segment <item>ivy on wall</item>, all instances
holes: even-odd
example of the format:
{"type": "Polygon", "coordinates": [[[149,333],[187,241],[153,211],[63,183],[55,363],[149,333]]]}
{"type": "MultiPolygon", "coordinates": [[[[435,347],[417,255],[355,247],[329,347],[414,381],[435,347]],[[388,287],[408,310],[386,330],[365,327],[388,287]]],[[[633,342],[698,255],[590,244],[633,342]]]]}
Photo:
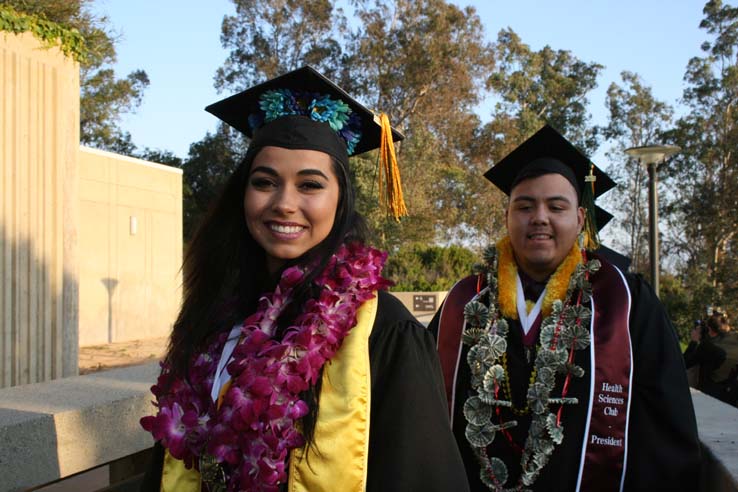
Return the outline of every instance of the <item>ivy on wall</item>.
{"type": "Polygon", "coordinates": [[[30,32],[38,39],[49,46],[58,46],[64,54],[71,57],[79,62],[84,61],[87,51],[85,40],[77,29],[69,28],[34,15],[23,14],[6,5],[0,5],[0,30],[17,34],[25,32],[30,32]]]}

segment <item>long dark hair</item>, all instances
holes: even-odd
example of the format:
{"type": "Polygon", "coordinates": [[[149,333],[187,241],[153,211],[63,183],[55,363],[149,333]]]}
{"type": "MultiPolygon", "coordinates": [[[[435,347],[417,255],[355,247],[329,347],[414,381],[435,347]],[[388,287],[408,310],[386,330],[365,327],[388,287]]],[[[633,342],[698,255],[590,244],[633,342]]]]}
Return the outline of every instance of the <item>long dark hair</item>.
{"type": "MultiPolygon", "coordinates": [[[[252,163],[261,148],[251,148],[226,183],[223,190],[199,227],[186,251],[183,264],[183,301],[169,343],[166,359],[175,375],[186,379],[189,364],[194,353],[203,349],[206,342],[213,334],[229,330],[256,309],[260,295],[274,288],[281,272],[275,277],[270,277],[265,267],[265,253],[248,231],[243,211],[244,195],[252,163]]],[[[339,186],[339,197],[333,228],[324,240],[299,258],[286,263],[282,270],[293,265],[317,264],[294,289],[292,302],[287,306],[277,321],[276,337],[280,337],[300,312],[305,302],[319,294],[313,286],[313,280],[326,266],[330,257],[346,241],[366,242],[367,231],[364,219],[355,209],[355,191],[346,165],[333,158],[332,167],[339,186]]],[[[309,446],[313,441],[314,428],[317,417],[320,379],[318,385],[301,395],[311,410],[302,420],[302,430],[309,446]]]]}

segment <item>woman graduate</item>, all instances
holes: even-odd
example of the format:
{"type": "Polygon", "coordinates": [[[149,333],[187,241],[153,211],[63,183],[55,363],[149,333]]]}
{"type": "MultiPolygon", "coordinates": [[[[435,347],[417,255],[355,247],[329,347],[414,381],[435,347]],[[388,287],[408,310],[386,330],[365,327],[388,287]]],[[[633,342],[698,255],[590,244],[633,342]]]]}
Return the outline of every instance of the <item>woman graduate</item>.
{"type": "MultiPolygon", "coordinates": [[[[152,387],[157,413],[140,421],[157,442],[152,463],[141,490],[170,491],[468,491],[464,469],[448,422],[442,377],[432,337],[385,288],[390,284],[380,274],[387,255],[364,244],[365,224],[355,209],[355,193],[351,185],[348,156],[382,146],[381,155],[395,157],[392,141],[403,137],[391,129],[385,116],[377,117],[312,68],[306,66],[209,106],[207,110],[252,138],[246,156],[228,180],[222,194],[191,242],[184,261],[184,298],[157,384],[152,387]]],[[[400,196],[389,197],[398,213],[404,208],[400,196]]],[[[397,178],[386,187],[399,190],[397,178]]],[[[386,174],[397,177],[396,167],[386,174]]]]}

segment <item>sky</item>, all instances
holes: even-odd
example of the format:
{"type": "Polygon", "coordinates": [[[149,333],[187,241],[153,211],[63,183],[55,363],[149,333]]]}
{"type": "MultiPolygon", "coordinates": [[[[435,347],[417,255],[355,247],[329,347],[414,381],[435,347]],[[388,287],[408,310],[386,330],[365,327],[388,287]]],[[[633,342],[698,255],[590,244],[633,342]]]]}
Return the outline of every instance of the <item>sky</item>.
{"type": "MultiPolygon", "coordinates": [[[[510,27],[535,51],[548,45],[555,49],[569,50],[582,61],[599,63],[605,66],[598,79],[598,87],[589,94],[590,110],[595,124],[606,124],[605,98],[607,87],[613,82],[620,82],[620,73],[625,70],[639,74],[656,98],[672,105],[680,113],[679,99],[684,88],[682,79],[689,59],[701,55],[700,46],[709,37],[699,28],[704,0],[454,0],[458,5],[475,7],[490,41],[495,39],[500,29],[510,27]]],[[[205,106],[230,94],[218,94],[212,85],[215,71],[226,60],[227,52],[220,46],[220,28],[223,16],[235,12],[231,0],[95,0],[94,11],[100,15],[106,15],[118,36],[116,73],[119,78],[137,69],[144,69],[151,80],[137,113],[123,116],[121,127],[131,133],[133,142],[140,148],[167,150],[185,158],[190,144],[200,140],[216,128],[216,118],[204,111],[205,106]]],[[[601,150],[595,157],[595,162],[602,167],[608,167],[601,150]]],[[[489,119],[489,111],[483,104],[479,109],[481,120],[489,119]]]]}

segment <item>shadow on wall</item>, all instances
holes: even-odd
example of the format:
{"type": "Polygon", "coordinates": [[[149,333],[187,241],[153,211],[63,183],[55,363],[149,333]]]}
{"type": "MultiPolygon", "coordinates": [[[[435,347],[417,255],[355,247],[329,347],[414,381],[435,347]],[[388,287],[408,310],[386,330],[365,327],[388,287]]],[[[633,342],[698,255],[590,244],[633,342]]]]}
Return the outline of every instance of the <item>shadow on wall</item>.
{"type": "Polygon", "coordinates": [[[0,388],[44,381],[78,374],[77,300],[78,278],[66,272],[63,265],[64,253],[61,238],[54,240],[54,232],[48,229],[42,231],[41,237],[23,238],[11,228],[0,222],[0,388]]]}
{"type": "Polygon", "coordinates": [[[113,323],[112,302],[113,294],[115,289],[118,284],[118,280],[113,278],[104,278],[100,280],[106,288],[108,295],[108,308],[107,323],[108,343],[113,343],[113,323]]]}

